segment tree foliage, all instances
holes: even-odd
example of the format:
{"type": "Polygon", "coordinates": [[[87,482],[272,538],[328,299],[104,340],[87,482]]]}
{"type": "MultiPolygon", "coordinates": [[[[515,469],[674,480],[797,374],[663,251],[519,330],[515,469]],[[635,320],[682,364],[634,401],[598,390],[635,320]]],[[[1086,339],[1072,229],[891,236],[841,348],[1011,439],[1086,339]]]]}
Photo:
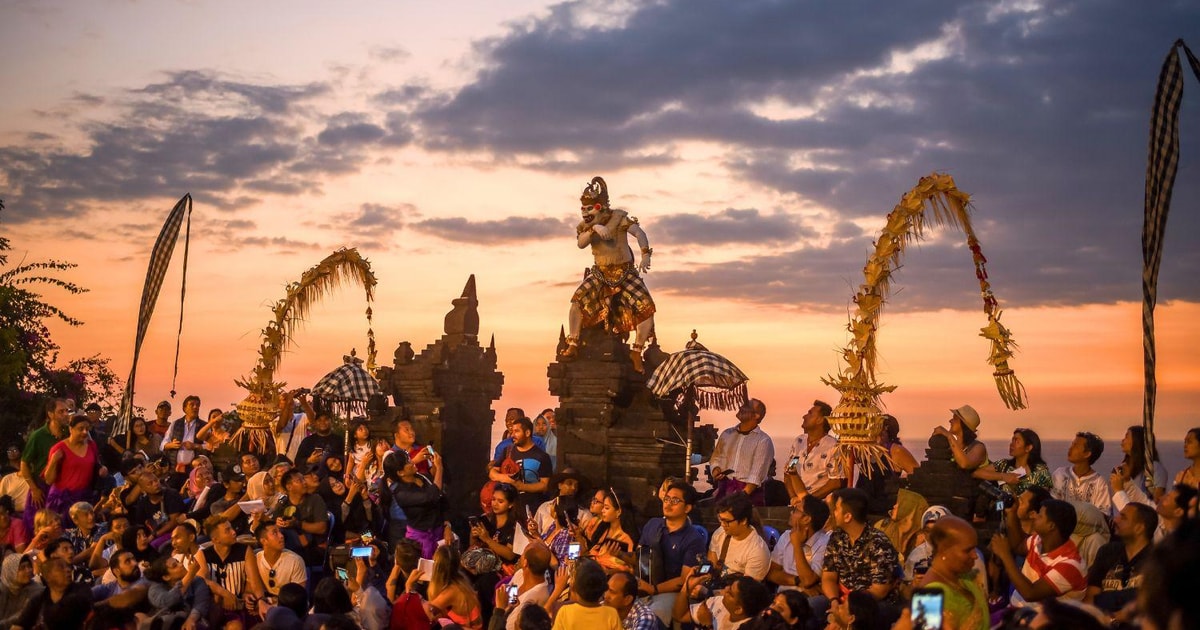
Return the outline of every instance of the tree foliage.
{"type": "MultiPolygon", "coordinates": [[[[80,406],[94,401],[111,410],[119,403],[123,383],[110,368],[109,359],[96,355],[60,363],[59,347],[53,340],[47,323],[56,320],[74,327],[83,323],[45,300],[39,291],[46,289],[58,289],[72,295],[84,294],[88,289],[57,277],[58,273],[74,269],[76,264],[57,260],[22,262],[9,267],[10,240],[0,235],[0,372],[0,431],[12,441],[32,423],[42,420],[40,410],[44,400],[51,397],[72,398],[80,406]]],[[[5,206],[0,199],[0,214],[5,206]]]]}

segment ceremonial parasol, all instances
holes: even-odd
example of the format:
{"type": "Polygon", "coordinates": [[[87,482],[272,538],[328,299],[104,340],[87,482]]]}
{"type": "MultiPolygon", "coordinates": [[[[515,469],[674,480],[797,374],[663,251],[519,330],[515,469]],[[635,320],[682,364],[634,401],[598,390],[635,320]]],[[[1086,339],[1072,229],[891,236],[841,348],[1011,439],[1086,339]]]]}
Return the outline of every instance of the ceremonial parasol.
{"type": "MultiPolygon", "coordinates": [[[[671,355],[656,369],[647,382],[647,387],[659,398],[674,397],[676,410],[686,410],[693,402],[698,408],[731,411],[739,409],[748,399],[746,383],[749,379],[739,368],[726,358],[709,350],[697,340],[697,332],[693,330],[684,350],[671,355]]],[[[687,420],[685,477],[690,477],[691,458],[693,446],[693,418],[689,410],[687,420]]]]}
{"type": "Polygon", "coordinates": [[[328,406],[335,417],[346,419],[345,444],[345,456],[348,463],[351,456],[350,449],[351,432],[349,419],[355,415],[366,415],[367,405],[372,396],[382,396],[383,392],[378,383],[362,365],[362,360],[356,357],[353,349],[350,355],[343,355],[343,364],[321,378],[312,389],[312,396],[328,406]]]}

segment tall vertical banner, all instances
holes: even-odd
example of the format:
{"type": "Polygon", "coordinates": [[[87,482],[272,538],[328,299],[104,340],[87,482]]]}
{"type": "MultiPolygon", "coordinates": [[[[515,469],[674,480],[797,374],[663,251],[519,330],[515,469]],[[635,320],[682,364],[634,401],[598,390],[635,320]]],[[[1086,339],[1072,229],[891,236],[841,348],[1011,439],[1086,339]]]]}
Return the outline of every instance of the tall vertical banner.
{"type": "Polygon", "coordinates": [[[114,435],[123,432],[130,438],[133,433],[128,430],[131,424],[136,373],[141,348],[148,329],[164,278],[173,254],[181,226],[186,222],[183,268],[183,279],[181,287],[179,331],[177,335],[176,353],[172,383],[172,396],[174,396],[174,384],[178,369],[179,339],[182,333],[183,315],[183,303],[186,292],[186,275],[190,229],[190,216],[192,209],[192,197],[186,193],[174,206],[160,232],[152,251],[141,298],[132,362],[121,403],[120,414],[112,431],[114,435]]]}
{"type": "Polygon", "coordinates": [[[1146,465],[1146,485],[1165,486],[1165,480],[1152,480],[1156,453],[1154,434],[1154,420],[1156,400],[1156,354],[1154,320],[1158,275],[1162,257],[1164,231],[1170,205],[1180,152],[1178,115],[1183,92],[1183,73],[1178,52],[1182,48],[1194,74],[1200,81],[1200,62],[1180,38],[1173,44],[1161,70],[1151,117],[1148,162],[1146,177],[1142,241],[1143,261],[1142,287],[1143,297],[1142,317],[1144,360],[1144,391],[1143,424],[1145,431],[1146,465]]]}

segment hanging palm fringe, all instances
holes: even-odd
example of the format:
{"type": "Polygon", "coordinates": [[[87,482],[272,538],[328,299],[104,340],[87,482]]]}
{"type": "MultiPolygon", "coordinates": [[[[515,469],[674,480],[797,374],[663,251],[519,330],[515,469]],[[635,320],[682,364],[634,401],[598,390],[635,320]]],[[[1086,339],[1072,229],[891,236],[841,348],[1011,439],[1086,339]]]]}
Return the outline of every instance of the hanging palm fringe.
{"type": "Polygon", "coordinates": [[[888,454],[877,442],[882,426],[881,395],[895,391],[896,386],[880,384],[875,378],[876,334],[883,305],[889,296],[891,275],[898,267],[905,249],[911,242],[923,238],[927,219],[936,225],[957,228],[966,234],[980,288],[984,311],[989,323],[979,333],[991,343],[988,358],[1001,398],[1009,409],[1024,409],[1027,393],[1008,363],[1017,347],[1009,331],[1000,322],[1001,312],[988,280],[986,262],[970,221],[970,196],[957,189],[952,176],[935,173],[921,179],[887,216],[887,221],[864,268],[864,282],[853,298],[856,308],[847,328],[852,338],[841,354],[845,367],[838,373],[822,379],[824,383],[838,390],[842,397],[830,417],[830,424],[839,437],[839,450],[863,467],[864,473],[870,475],[871,465],[890,461],[888,454]]]}
{"type": "Polygon", "coordinates": [[[270,425],[277,418],[280,411],[276,402],[286,383],[275,381],[274,377],[285,351],[291,346],[297,326],[305,319],[310,309],[329,293],[348,282],[363,286],[368,307],[366,311],[368,323],[368,367],[374,369],[376,353],[372,323],[371,301],[377,281],[368,262],[354,248],[338,250],[304,273],[299,281],[287,285],[285,297],[276,303],[273,309],[274,317],[262,331],[263,335],[258,361],[252,373],[244,379],[235,379],[235,383],[249,391],[247,397],[236,405],[242,425],[231,438],[233,445],[241,451],[268,453],[271,438],[270,425]]]}
{"type": "MultiPolygon", "coordinates": [[[[1143,265],[1142,283],[1143,301],[1142,317],[1144,360],[1144,390],[1143,423],[1145,434],[1146,462],[1156,461],[1156,451],[1154,435],[1154,419],[1156,403],[1156,353],[1154,317],[1157,295],[1157,280],[1162,257],[1163,239],[1180,154],[1178,117],[1183,91],[1183,73],[1178,52],[1182,48],[1196,77],[1200,81],[1200,62],[1180,38],[1173,44],[1161,70],[1152,113],[1144,204],[1144,220],[1142,237],[1143,265]]],[[[1164,480],[1152,480],[1153,466],[1146,466],[1147,487],[1156,481],[1160,486],[1164,480]]]]}

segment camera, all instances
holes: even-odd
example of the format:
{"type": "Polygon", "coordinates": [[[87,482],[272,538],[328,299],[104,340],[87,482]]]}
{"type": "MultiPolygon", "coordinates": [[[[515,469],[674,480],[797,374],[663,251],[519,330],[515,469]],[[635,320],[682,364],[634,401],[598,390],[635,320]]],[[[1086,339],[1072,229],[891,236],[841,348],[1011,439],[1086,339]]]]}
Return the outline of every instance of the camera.
{"type": "Polygon", "coordinates": [[[988,482],[984,482],[979,485],[979,489],[988,500],[992,502],[994,511],[1001,512],[1015,504],[1015,499],[1014,495],[998,485],[988,482]]]}

